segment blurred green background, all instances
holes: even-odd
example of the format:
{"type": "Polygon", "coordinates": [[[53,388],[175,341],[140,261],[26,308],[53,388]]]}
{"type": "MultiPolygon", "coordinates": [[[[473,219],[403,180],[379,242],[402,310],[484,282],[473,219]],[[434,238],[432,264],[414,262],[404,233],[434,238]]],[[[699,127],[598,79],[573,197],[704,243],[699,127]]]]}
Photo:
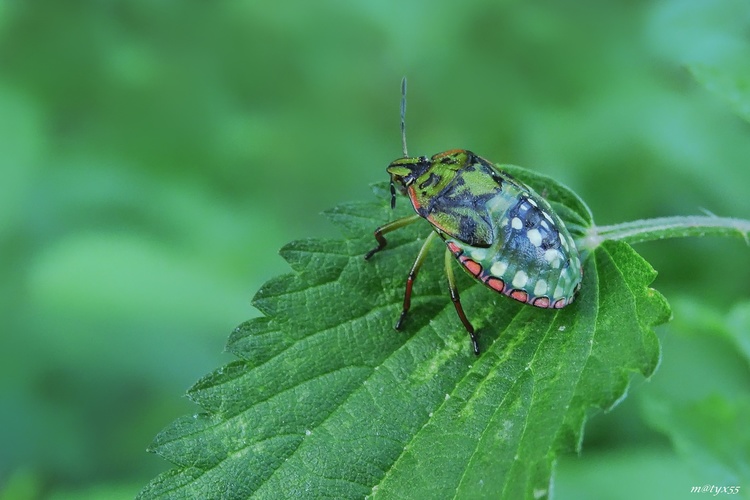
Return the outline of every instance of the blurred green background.
{"type": "MultiPolygon", "coordinates": [[[[597,1],[356,1],[226,2],[114,1],[0,2],[0,301],[3,327],[0,348],[0,492],[7,498],[129,498],[169,464],[144,451],[154,435],[176,417],[199,410],[180,395],[201,376],[231,359],[221,351],[231,329],[254,314],[250,300],[264,280],[288,270],[276,250],[292,239],[338,236],[319,213],[339,202],[370,199],[369,183],[386,180],[385,166],[401,154],[398,127],[399,81],[409,77],[408,137],[411,154],[429,154],[457,147],[468,148],[494,161],[519,164],[559,178],[587,200],[599,224],[705,211],[750,219],[750,128],[719,97],[695,82],[685,64],[720,62],[748,48],[750,4],[737,0],[597,1]]],[[[654,285],[674,304],[676,321],[659,331],[664,343],[662,367],[651,382],[637,380],[629,398],[613,412],[592,419],[581,456],[561,459],[555,487],[558,498],[620,498],[612,492],[648,491],[655,498],[687,498],[683,484],[722,484],[722,474],[685,459],[684,446],[657,422],[672,409],[714,398],[731,407],[748,402],[750,372],[733,335],[750,335],[750,251],[740,239],[693,239],[644,244],[637,248],[661,274],[654,285]]]]}

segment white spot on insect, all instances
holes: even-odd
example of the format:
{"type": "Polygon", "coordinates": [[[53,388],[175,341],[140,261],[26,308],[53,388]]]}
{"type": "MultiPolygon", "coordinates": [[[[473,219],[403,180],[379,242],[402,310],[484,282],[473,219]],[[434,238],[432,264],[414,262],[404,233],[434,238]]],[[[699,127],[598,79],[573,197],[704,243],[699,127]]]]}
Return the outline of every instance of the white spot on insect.
{"type": "Polygon", "coordinates": [[[516,273],[512,281],[513,286],[517,288],[521,288],[525,286],[528,281],[528,275],[524,271],[520,270],[516,272],[516,273]]]}
{"type": "Polygon", "coordinates": [[[516,217],[514,217],[511,222],[511,226],[513,229],[520,230],[523,226],[523,224],[520,218],[516,217]]]}
{"type": "Polygon", "coordinates": [[[575,273],[580,272],[581,265],[580,261],[575,255],[571,262],[571,268],[577,272],[575,273]]]}
{"type": "Polygon", "coordinates": [[[560,267],[562,255],[558,250],[554,249],[547,249],[544,254],[544,258],[550,265],[552,267],[556,269],[560,267]]]}
{"type": "Polygon", "coordinates": [[[493,263],[490,269],[491,274],[494,276],[501,277],[505,272],[507,268],[507,263],[503,261],[500,261],[493,263]]]}
{"type": "Polygon", "coordinates": [[[564,237],[563,233],[557,233],[559,234],[559,238],[564,249],[567,250],[569,249],[568,243],[566,238],[564,237]]]}
{"type": "Polygon", "coordinates": [[[506,217],[505,217],[501,220],[500,225],[503,226],[503,227],[508,225],[509,221],[510,220],[506,217]]]}
{"type": "Polygon", "coordinates": [[[527,232],[527,236],[531,243],[536,247],[540,247],[542,243],[542,238],[541,234],[538,229],[532,229],[527,232]]]}
{"type": "Polygon", "coordinates": [[[553,294],[553,297],[556,299],[563,297],[563,288],[558,284],[553,294]]]}
{"type": "Polygon", "coordinates": [[[551,223],[554,225],[554,222],[551,216],[548,212],[544,211],[542,211],[543,216],[551,223]]]}
{"type": "Polygon", "coordinates": [[[537,207],[538,206],[536,202],[536,201],[531,198],[528,198],[528,203],[535,207],[537,207]]]}
{"type": "Polygon", "coordinates": [[[480,261],[484,260],[486,257],[487,251],[484,249],[475,249],[471,251],[470,255],[473,260],[480,261]]]}
{"type": "Polygon", "coordinates": [[[547,292],[548,286],[546,281],[542,279],[538,281],[537,282],[534,289],[534,295],[539,296],[543,295],[547,292]]]}
{"type": "Polygon", "coordinates": [[[546,220],[542,220],[540,223],[540,226],[544,229],[548,231],[550,229],[548,224],[546,220]]]}

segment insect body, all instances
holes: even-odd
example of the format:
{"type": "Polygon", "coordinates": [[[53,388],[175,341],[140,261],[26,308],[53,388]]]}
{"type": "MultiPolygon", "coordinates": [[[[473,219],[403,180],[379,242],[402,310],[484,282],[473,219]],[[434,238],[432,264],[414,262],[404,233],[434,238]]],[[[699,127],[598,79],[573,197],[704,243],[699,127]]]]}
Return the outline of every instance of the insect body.
{"type": "MultiPolygon", "coordinates": [[[[430,157],[408,157],[404,146],[404,157],[394,161],[386,168],[391,178],[391,205],[395,206],[396,188],[408,196],[417,214],[385,224],[374,231],[378,246],[365,255],[366,260],[387,246],[384,234],[424,218],[431,224],[434,231],[426,240],[409,274],[402,312],[395,329],[400,328],[409,309],[413,283],[430,245],[438,235],[446,244],[445,264],[451,297],[460,319],[470,335],[475,353],[479,351],[474,329],[462,309],[451,266],[454,259],[473,277],[495,291],[527,304],[542,308],[562,308],[573,301],[582,279],[581,261],[573,239],[562,221],[552,210],[548,202],[529,187],[468,150],[450,150],[430,157]]],[[[402,136],[405,105],[405,82],[402,82],[402,136]]]]}

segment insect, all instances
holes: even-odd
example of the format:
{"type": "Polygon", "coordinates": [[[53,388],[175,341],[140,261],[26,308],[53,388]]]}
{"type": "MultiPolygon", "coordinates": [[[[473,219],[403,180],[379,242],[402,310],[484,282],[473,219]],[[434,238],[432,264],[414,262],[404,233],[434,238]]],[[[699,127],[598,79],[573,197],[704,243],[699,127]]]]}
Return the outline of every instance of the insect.
{"type": "Polygon", "coordinates": [[[436,154],[431,157],[408,157],[405,130],[406,78],[401,81],[401,129],[403,157],[392,162],[386,169],[390,176],[391,208],[395,208],[396,191],[408,195],[416,214],[392,221],[377,228],[374,233],[378,245],[363,256],[367,261],[387,246],[385,234],[413,223],[422,218],[430,223],[433,230],[424,242],[408,275],[402,311],[394,328],[400,331],[410,307],[413,286],[431,244],[439,236],[446,244],[445,267],[450,296],[459,317],[470,337],[475,355],[479,353],[477,336],[462,307],[452,267],[453,259],[475,279],[493,290],[523,303],[542,308],[559,309],[573,302],[582,280],[581,259],[574,241],[565,225],[546,200],[525,184],[468,150],[456,149],[436,154]]]}

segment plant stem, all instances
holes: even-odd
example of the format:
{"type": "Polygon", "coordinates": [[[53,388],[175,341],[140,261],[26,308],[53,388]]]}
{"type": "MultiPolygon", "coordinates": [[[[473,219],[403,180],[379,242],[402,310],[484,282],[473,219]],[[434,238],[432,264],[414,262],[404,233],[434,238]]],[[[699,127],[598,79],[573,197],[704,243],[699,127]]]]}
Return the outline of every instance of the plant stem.
{"type": "Polygon", "coordinates": [[[711,235],[716,236],[738,236],[742,238],[750,245],[750,221],[742,219],[718,217],[714,216],[676,216],[641,220],[606,226],[593,226],[588,228],[584,236],[577,241],[579,249],[593,250],[606,240],[619,240],[631,244],[661,239],[694,236],[699,237],[711,235]]]}

